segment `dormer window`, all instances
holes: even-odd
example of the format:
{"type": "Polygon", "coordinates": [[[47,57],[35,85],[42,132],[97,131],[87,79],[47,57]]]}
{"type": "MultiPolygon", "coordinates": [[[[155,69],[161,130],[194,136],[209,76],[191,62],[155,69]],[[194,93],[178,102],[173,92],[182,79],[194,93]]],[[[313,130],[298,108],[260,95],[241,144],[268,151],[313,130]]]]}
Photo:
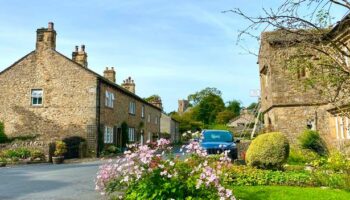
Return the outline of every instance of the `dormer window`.
{"type": "Polygon", "coordinates": [[[34,106],[41,106],[43,101],[43,90],[41,89],[32,89],[31,92],[31,105],[34,106]]]}

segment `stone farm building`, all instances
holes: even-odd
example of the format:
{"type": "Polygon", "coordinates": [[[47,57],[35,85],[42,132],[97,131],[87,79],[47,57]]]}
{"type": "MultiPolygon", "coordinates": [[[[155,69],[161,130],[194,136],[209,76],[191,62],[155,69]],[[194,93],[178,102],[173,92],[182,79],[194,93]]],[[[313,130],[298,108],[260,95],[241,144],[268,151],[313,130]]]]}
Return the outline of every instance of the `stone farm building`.
{"type": "MultiPolygon", "coordinates": [[[[36,49],[28,54],[0,73],[0,120],[5,124],[5,133],[11,137],[30,135],[36,135],[35,139],[42,147],[46,147],[49,143],[59,140],[69,141],[69,138],[78,138],[85,143],[91,155],[95,157],[104,145],[113,144],[121,147],[127,138],[131,142],[151,140],[160,134],[160,125],[161,109],[155,105],[147,102],[135,94],[135,82],[130,78],[126,79],[121,86],[116,84],[116,77],[114,68],[106,68],[102,76],[89,69],[84,44],[79,50],[77,46],[70,59],[56,51],[56,33],[53,23],[49,23],[48,28],[37,28],[36,49]]],[[[75,151],[71,154],[72,157],[77,156],[75,151]]]]}
{"type": "MultiPolygon", "coordinates": [[[[292,51],[294,47],[283,44],[290,42],[288,36],[277,36],[282,32],[278,31],[266,32],[262,33],[259,55],[259,64],[261,91],[261,107],[264,118],[264,123],[267,129],[271,131],[280,131],[284,133],[289,137],[290,141],[295,142],[298,135],[305,129],[311,129],[319,131],[321,135],[329,145],[337,147],[344,147],[349,146],[350,140],[350,120],[331,104],[318,91],[311,89],[305,89],[303,85],[298,83],[303,79],[307,78],[308,74],[307,70],[301,71],[297,74],[287,69],[281,64],[286,57],[284,57],[286,51],[292,51]]],[[[336,26],[331,31],[332,37],[337,37],[348,44],[350,36],[349,32],[350,24],[347,16],[336,26]]]]}

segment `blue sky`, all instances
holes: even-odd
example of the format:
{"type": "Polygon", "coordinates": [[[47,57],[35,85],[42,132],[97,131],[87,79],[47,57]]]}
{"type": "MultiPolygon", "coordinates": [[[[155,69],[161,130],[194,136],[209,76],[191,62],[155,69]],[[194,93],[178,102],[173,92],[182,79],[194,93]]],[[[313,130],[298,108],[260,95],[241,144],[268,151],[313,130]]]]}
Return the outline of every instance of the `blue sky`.
{"type": "MultiPolygon", "coordinates": [[[[169,112],[177,109],[177,100],[185,98],[190,94],[207,87],[215,87],[221,90],[225,101],[236,99],[242,101],[245,106],[257,99],[250,96],[250,90],[259,88],[257,57],[248,54],[236,44],[238,30],[246,27],[246,21],[230,13],[225,14],[220,11],[238,7],[253,14],[259,14],[262,6],[271,7],[280,1],[252,0],[180,0],[175,1],[153,0],[62,0],[41,1],[0,0],[0,71],[4,69],[35,48],[35,32],[38,27],[47,27],[47,22],[54,21],[57,34],[57,50],[70,57],[75,45],[85,44],[88,55],[89,68],[101,74],[105,68],[114,66],[117,71],[117,84],[130,76],[136,81],[136,93],[142,97],[158,94],[162,97],[165,111],[169,112]]],[[[247,41],[243,44],[250,49],[256,51],[259,45],[257,41],[247,41]]]]}

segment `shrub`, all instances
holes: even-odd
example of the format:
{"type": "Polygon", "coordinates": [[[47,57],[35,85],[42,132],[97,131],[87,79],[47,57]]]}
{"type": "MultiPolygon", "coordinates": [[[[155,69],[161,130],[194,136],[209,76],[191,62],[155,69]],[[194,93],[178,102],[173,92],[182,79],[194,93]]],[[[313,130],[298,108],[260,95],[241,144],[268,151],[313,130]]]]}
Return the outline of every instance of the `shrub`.
{"type": "Polygon", "coordinates": [[[67,148],[65,142],[61,141],[56,141],[55,145],[55,149],[54,154],[56,156],[62,156],[67,152],[67,148]]]}
{"type": "Polygon", "coordinates": [[[239,186],[251,186],[274,185],[298,186],[313,186],[314,183],[311,177],[311,173],[306,171],[279,171],[265,170],[254,168],[247,166],[233,166],[224,171],[229,175],[226,179],[226,184],[230,185],[239,186]]]}
{"type": "Polygon", "coordinates": [[[5,133],[4,126],[3,122],[0,122],[0,143],[5,143],[8,139],[5,133]]]}
{"type": "Polygon", "coordinates": [[[319,154],[322,155],[326,154],[327,150],[326,151],[326,146],[317,131],[309,130],[305,130],[298,138],[298,140],[300,144],[301,147],[305,149],[309,149],[314,151],[319,154]]]}
{"type": "Polygon", "coordinates": [[[288,159],[288,164],[292,164],[294,165],[296,164],[303,165],[307,163],[310,163],[314,161],[319,159],[320,157],[318,154],[313,151],[306,149],[291,148],[290,151],[288,159]]]}
{"type": "Polygon", "coordinates": [[[102,156],[112,156],[117,154],[121,152],[121,149],[114,145],[108,145],[110,146],[105,146],[103,151],[101,153],[102,156]]]}
{"type": "Polygon", "coordinates": [[[286,137],[282,133],[276,132],[271,132],[273,133],[268,133],[260,135],[252,141],[247,151],[246,156],[246,160],[248,165],[266,169],[281,169],[283,164],[286,162],[289,154],[289,143],[286,137]]]}
{"type": "Polygon", "coordinates": [[[34,159],[38,159],[38,158],[42,160],[46,157],[45,156],[43,152],[37,149],[33,149],[35,150],[31,150],[31,158],[34,159]]]}
{"type": "Polygon", "coordinates": [[[5,150],[1,153],[3,157],[13,159],[25,159],[30,157],[31,155],[31,153],[29,149],[22,147],[23,148],[11,149],[5,150]]]}

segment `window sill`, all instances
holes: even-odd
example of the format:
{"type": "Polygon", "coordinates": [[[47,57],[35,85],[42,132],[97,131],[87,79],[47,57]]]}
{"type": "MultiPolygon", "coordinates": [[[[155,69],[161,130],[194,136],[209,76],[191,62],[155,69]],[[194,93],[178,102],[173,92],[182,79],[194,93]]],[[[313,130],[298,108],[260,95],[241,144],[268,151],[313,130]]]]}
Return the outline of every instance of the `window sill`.
{"type": "Polygon", "coordinates": [[[42,104],[40,105],[31,105],[31,107],[36,108],[40,108],[44,107],[42,104]]]}

